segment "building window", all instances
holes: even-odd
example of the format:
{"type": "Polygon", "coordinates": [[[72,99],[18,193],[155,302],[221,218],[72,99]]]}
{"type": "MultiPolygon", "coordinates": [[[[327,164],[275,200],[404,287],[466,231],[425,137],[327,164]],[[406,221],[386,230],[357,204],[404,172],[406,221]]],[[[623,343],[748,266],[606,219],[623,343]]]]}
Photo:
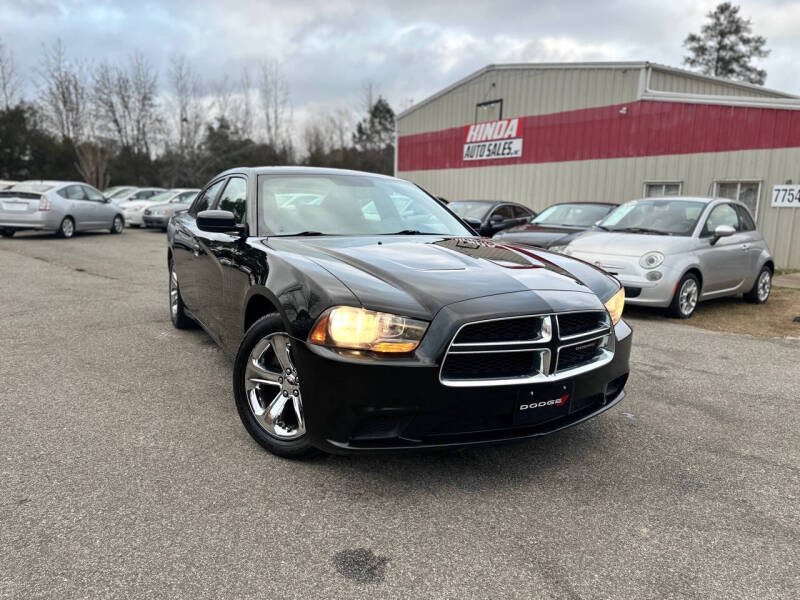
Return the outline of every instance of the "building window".
{"type": "Polygon", "coordinates": [[[738,200],[746,205],[754,219],[758,219],[758,208],[760,196],[761,185],[761,181],[717,181],[715,184],[715,196],[718,197],[738,200]]]}
{"type": "Polygon", "coordinates": [[[497,99],[476,104],[475,115],[475,123],[481,123],[499,120],[502,120],[502,111],[503,99],[497,99]]]}
{"type": "Polygon", "coordinates": [[[644,189],[644,197],[680,196],[682,186],[682,182],[646,182],[644,189]]]}

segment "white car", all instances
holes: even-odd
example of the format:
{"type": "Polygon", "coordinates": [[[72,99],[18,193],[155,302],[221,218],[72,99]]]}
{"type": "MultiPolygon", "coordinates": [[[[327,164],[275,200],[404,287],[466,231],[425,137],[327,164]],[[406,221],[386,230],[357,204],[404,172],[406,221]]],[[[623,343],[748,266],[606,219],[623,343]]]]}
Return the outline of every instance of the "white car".
{"type": "Polygon", "coordinates": [[[158,187],[149,187],[141,188],[133,187],[127,189],[122,192],[117,191],[111,195],[112,204],[119,205],[123,203],[136,200],[146,200],[157,194],[163,193],[167,189],[158,187]]]}
{"type": "Polygon", "coordinates": [[[151,206],[169,203],[176,197],[189,192],[196,194],[198,190],[187,188],[175,188],[170,190],[166,190],[143,199],[134,199],[123,202],[118,206],[124,211],[126,225],[140,227],[145,224],[143,219],[145,209],[151,206]]]}

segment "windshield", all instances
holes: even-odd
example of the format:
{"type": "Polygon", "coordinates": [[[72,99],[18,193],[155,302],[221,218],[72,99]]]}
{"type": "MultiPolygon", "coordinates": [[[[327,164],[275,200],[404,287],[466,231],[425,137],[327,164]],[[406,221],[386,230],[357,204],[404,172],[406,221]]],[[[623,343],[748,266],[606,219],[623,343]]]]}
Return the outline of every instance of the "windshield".
{"type": "Polygon", "coordinates": [[[454,212],[463,219],[469,218],[481,220],[482,222],[492,205],[491,203],[470,201],[456,201],[448,204],[448,208],[454,212]]]}
{"type": "Polygon", "coordinates": [[[259,177],[258,204],[260,227],[269,235],[374,235],[400,233],[421,233],[460,236],[473,236],[447,210],[421,190],[409,182],[365,176],[341,175],[275,175],[259,177]]]}
{"type": "Polygon", "coordinates": [[[537,216],[531,222],[535,224],[560,225],[564,226],[589,227],[607,215],[615,207],[607,205],[579,204],[561,204],[550,206],[537,216]]]}
{"type": "Polygon", "coordinates": [[[117,188],[111,188],[114,192],[106,191],[105,195],[110,198],[122,196],[134,190],[136,188],[126,187],[121,187],[117,188]]]}
{"type": "Polygon", "coordinates": [[[174,195],[175,197],[177,192],[167,191],[159,193],[147,198],[148,202],[152,202],[154,203],[158,202],[165,203],[169,201],[174,195]]]}
{"type": "Polygon", "coordinates": [[[678,235],[687,236],[691,235],[705,204],[701,202],[661,199],[635,200],[618,207],[603,220],[600,226],[611,231],[624,231],[634,233],[678,235]]]}
{"type": "Polygon", "coordinates": [[[9,188],[9,191],[15,191],[33,193],[42,193],[46,192],[54,186],[52,184],[32,182],[21,182],[23,183],[16,184],[9,188]]]}

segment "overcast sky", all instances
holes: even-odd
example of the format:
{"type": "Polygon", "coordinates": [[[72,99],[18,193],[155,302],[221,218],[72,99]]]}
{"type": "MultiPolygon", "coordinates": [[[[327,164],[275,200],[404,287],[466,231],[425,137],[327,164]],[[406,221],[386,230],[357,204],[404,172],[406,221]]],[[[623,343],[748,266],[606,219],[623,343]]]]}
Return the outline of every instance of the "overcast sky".
{"type": "MultiPolygon", "coordinates": [[[[264,2],[249,0],[166,0],[158,1],[0,0],[0,38],[14,53],[19,67],[30,73],[40,60],[42,44],[61,39],[70,57],[91,61],[124,60],[136,49],[144,53],[162,74],[172,53],[184,53],[208,82],[217,81],[226,73],[236,76],[246,64],[255,69],[264,58],[282,60],[296,116],[354,102],[368,79],[397,109],[422,99],[486,64],[523,61],[648,60],[680,67],[683,54],[682,41],[689,31],[698,31],[706,14],[717,2],[681,0],[659,3],[648,1],[545,0],[501,1],[372,0],[360,2],[345,0],[295,0],[264,2]]],[[[768,70],[767,87],[800,94],[797,60],[800,56],[800,1],[761,0],[741,2],[743,15],[752,19],[756,33],[766,36],[773,54],[761,64],[768,70]]]]}

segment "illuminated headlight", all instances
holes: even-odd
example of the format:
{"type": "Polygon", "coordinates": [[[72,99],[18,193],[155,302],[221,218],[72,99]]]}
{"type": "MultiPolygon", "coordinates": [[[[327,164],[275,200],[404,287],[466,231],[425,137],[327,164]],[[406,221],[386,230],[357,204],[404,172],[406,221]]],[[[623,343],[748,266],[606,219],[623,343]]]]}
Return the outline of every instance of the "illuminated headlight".
{"type": "Polygon", "coordinates": [[[346,349],[364,350],[381,353],[408,353],[417,348],[428,326],[427,322],[381,312],[372,311],[357,307],[342,306],[329,309],[319,317],[308,338],[310,343],[346,349]]]}
{"type": "Polygon", "coordinates": [[[657,267],[662,264],[664,259],[664,255],[660,252],[656,251],[652,251],[642,255],[639,261],[640,266],[645,269],[652,269],[657,267]]]}
{"type": "Polygon", "coordinates": [[[613,325],[617,324],[621,318],[624,309],[625,297],[624,288],[621,288],[604,304],[610,316],[613,325]]]}

